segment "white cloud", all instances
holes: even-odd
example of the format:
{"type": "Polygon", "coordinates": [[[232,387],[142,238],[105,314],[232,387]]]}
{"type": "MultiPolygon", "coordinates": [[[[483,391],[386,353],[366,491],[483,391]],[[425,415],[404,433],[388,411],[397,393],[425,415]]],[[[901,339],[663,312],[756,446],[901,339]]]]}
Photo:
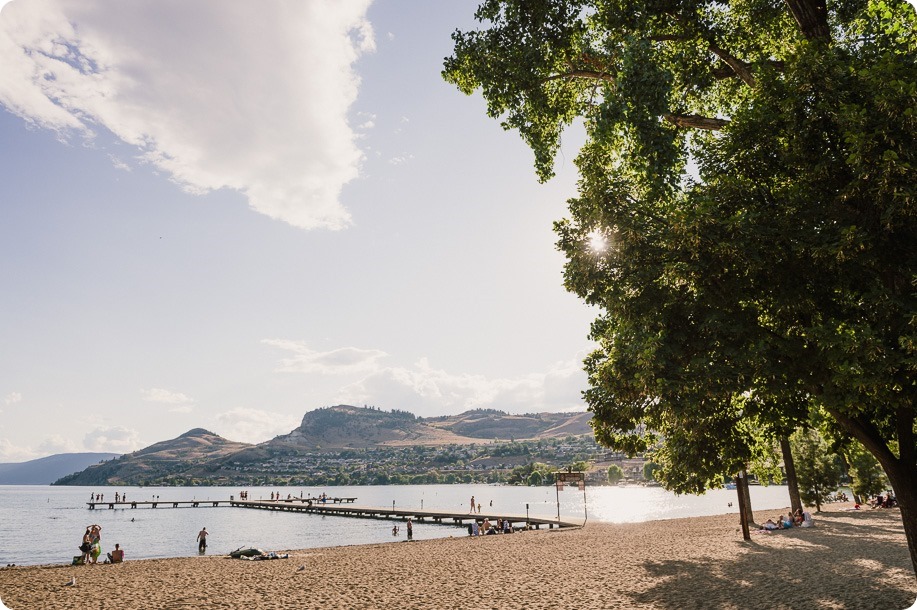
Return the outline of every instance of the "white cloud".
{"type": "Polygon", "coordinates": [[[374,404],[384,408],[399,408],[426,415],[453,414],[474,408],[494,408],[510,412],[529,412],[583,410],[584,406],[579,394],[586,384],[586,376],[576,361],[554,365],[549,371],[510,378],[488,378],[481,375],[455,374],[431,367],[424,358],[411,367],[394,367],[381,369],[343,388],[337,397],[338,401],[353,404],[374,404]]]}
{"type": "Polygon", "coordinates": [[[293,356],[281,360],[276,372],[335,374],[362,373],[376,371],[380,369],[379,361],[388,355],[384,352],[379,350],[350,347],[340,348],[325,352],[312,351],[302,342],[286,340],[262,340],[263,344],[292,352],[293,356]]]}
{"type": "Polygon", "coordinates": [[[402,165],[414,159],[414,157],[411,153],[406,155],[396,156],[389,159],[389,164],[394,165],[402,165]]]}
{"type": "Polygon", "coordinates": [[[114,427],[98,427],[86,434],[83,441],[83,445],[87,451],[102,452],[127,453],[138,449],[142,447],[137,430],[116,426],[114,427]]]}
{"type": "Polygon", "coordinates": [[[587,383],[579,355],[569,361],[555,363],[545,371],[509,378],[489,378],[485,376],[450,372],[432,367],[425,358],[410,366],[385,366],[382,360],[390,356],[382,350],[348,347],[322,352],[310,350],[304,342],[274,339],[262,343],[293,353],[290,357],[282,358],[275,372],[329,375],[333,374],[350,375],[352,381],[343,386],[332,399],[337,402],[352,404],[373,404],[386,408],[406,409],[420,415],[454,414],[472,408],[495,408],[511,412],[565,411],[585,409],[580,395],[587,383]]]}
{"type": "Polygon", "coordinates": [[[73,453],[83,451],[83,448],[73,441],[56,434],[54,434],[44,439],[38,446],[38,453],[42,455],[50,455],[62,453],[73,453]]]}
{"type": "Polygon", "coordinates": [[[300,421],[297,417],[251,408],[236,408],[229,411],[218,414],[216,420],[218,424],[214,428],[219,435],[230,440],[252,443],[260,443],[282,434],[286,434],[299,425],[300,421]]]}
{"type": "Polygon", "coordinates": [[[26,461],[40,457],[38,453],[31,449],[31,447],[14,445],[8,438],[0,438],[0,463],[11,462],[13,463],[26,461]]]}
{"type": "Polygon", "coordinates": [[[4,397],[4,403],[7,405],[11,405],[16,404],[22,401],[22,397],[21,393],[17,392],[11,392],[4,397]]]}
{"type": "Polygon", "coordinates": [[[359,81],[353,67],[360,56],[375,49],[372,29],[365,15],[371,0],[226,3],[215,0],[199,0],[191,3],[138,0],[125,9],[117,0],[23,0],[6,7],[0,20],[0,54],[5,60],[0,76],[0,104],[27,121],[69,138],[75,133],[90,139],[98,128],[106,129],[138,150],[138,158],[164,171],[187,191],[201,193],[226,187],[243,193],[254,210],[298,227],[339,229],[350,223],[350,215],[338,201],[342,187],[357,176],[362,156],[346,116],[358,93],[359,81]]]}
{"type": "Polygon", "coordinates": [[[141,394],[145,401],[152,402],[175,405],[187,405],[195,402],[192,398],[182,393],[159,388],[152,388],[150,389],[141,389],[141,394]]]}

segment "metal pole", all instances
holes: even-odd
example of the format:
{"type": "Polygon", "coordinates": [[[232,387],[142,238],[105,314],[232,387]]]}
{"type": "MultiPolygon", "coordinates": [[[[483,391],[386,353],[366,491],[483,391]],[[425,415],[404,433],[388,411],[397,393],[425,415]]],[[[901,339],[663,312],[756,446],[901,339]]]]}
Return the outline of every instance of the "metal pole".
{"type": "Polygon", "coordinates": [[[526,503],[526,529],[528,529],[529,523],[529,505],[530,504],[526,503]]]}
{"type": "Polygon", "coordinates": [[[560,517],[559,496],[559,489],[560,489],[558,481],[555,481],[555,487],[557,499],[557,517],[558,525],[560,522],[560,517]]]}
{"type": "Polygon", "coordinates": [[[585,473],[582,478],[584,497],[584,526],[588,518],[586,502],[586,494],[585,473]]]}

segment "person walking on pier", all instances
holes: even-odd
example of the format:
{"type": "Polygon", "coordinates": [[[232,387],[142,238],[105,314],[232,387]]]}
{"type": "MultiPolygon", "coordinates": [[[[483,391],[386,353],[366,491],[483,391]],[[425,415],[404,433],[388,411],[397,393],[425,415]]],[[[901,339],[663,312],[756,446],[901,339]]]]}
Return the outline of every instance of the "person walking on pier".
{"type": "Polygon", "coordinates": [[[206,549],[207,544],[206,539],[209,534],[205,526],[199,533],[197,537],[199,552],[203,553],[206,549]]]}

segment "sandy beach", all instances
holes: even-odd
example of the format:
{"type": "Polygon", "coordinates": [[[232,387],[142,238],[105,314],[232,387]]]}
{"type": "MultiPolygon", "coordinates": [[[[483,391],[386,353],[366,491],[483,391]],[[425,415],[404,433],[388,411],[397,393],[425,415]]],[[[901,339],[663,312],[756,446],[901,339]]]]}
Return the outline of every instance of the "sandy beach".
{"type": "MultiPolygon", "coordinates": [[[[116,565],[72,566],[68,565],[0,568],[0,599],[12,610],[56,609],[211,608],[378,608],[647,609],[906,609],[916,603],[917,587],[897,509],[845,511],[850,505],[835,504],[815,515],[816,528],[753,534],[751,543],[742,541],[736,514],[620,525],[592,523],[581,529],[533,531],[471,539],[457,530],[455,538],[295,551],[286,560],[244,561],[218,556],[130,561],[116,565]]],[[[760,522],[782,511],[759,511],[755,515],[760,522]]]]}

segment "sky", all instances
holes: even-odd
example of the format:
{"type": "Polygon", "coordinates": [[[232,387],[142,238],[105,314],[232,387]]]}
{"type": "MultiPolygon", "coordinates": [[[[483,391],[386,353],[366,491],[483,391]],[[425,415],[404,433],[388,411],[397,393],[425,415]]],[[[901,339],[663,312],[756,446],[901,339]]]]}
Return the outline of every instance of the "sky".
{"type": "Polygon", "coordinates": [[[487,407],[511,412],[582,411],[589,324],[596,314],[562,287],[563,256],[555,250],[552,223],[566,215],[566,200],[576,194],[575,156],[583,134],[565,134],[554,180],[538,183],[531,153],[518,136],[487,116],[481,95],[465,96],[441,79],[442,59],[451,54],[453,30],[473,28],[477,0],[303,0],[248,2],[155,0],[0,0],[0,463],[75,451],[129,452],[200,426],[232,440],[257,443],[294,429],[307,411],[341,403],[407,410],[425,418],[487,407]]]}

